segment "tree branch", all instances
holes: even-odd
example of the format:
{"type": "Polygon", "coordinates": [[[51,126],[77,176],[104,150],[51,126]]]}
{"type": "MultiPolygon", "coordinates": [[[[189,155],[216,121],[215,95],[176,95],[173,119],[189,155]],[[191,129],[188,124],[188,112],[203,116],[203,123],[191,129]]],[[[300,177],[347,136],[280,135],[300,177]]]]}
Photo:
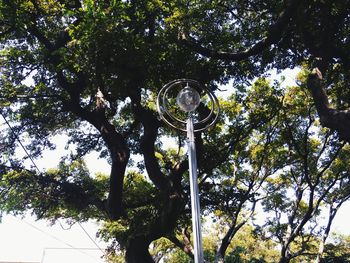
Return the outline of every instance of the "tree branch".
{"type": "Polygon", "coordinates": [[[260,53],[271,45],[277,43],[282,37],[283,33],[289,22],[296,12],[298,6],[301,1],[299,0],[291,0],[287,1],[285,10],[280,14],[275,24],[271,25],[267,31],[266,37],[259,41],[254,45],[244,51],[235,53],[231,52],[219,51],[202,46],[199,42],[189,36],[182,36],[182,39],[180,39],[180,43],[182,43],[201,55],[208,57],[225,60],[232,61],[239,61],[243,60],[260,53]]]}
{"type": "Polygon", "coordinates": [[[187,230],[189,230],[186,228],[182,230],[183,243],[174,235],[168,236],[167,238],[178,247],[191,258],[193,259],[194,257],[193,252],[193,248],[191,244],[190,237],[190,236],[187,230]]]}
{"type": "Polygon", "coordinates": [[[322,75],[318,68],[315,68],[309,75],[307,81],[307,86],[311,93],[315,103],[316,107],[322,126],[327,127],[338,132],[340,139],[350,142],[350,110],[339,110],[332,108],[329,103],[328,98],[325,91],[325,86],[322,75]]]}
{"type": "Polygon", "coordinates": [[[133,110],[136,118],[142,123],[144,130],[143,135],[141,139],[141,150],[143,154],[146,168],[149,177],[157,188],[163,191],[170,188],[170,183],[169,179],[165,176],[160,167],[157,159],[155,155],[156,150],[155,147],[155,142],[157,138],[158,133],[158,129],[160,125],[159,121],[150,110],[144,108],[140,103],[138,98],[134,97],[132,98],[133,104],[133,110]]]}
{"type": "MultiPolygon", "coordinates": [[[[61,70],[57,70],[56,74],[59,85],[70,95],[70,100],[62,100],[65,110],[73,113],[78,117],[90,123],[98,129],[109,150],[112,161],[112,166],[111,168],[109,193],[107,201],[107,211],[108,209],[110,219],[116,219],[123,214],[122,196],[123,188],[123,182],[126,168],[130,155],[130,153],[124,136],[116,131],[115,126],[110,123],[104,113],[104,111],[90,111],[81,107],[79,98],[81,90],[85,89],[86,84],[84,75],[80,72],[76,72],[77,80],[72,83],[68,81],[61,70]]],[[[68,40],[65,36],[63,42],[58,39],[55,45],[46,38],[35,25],[34,23],[29,30],[45,47],[49,52],[48,57],[53,65],[57,66],[60,62],[61,58],[56,54],[54,52],[58,44],[63,45],[68,40]]]]}

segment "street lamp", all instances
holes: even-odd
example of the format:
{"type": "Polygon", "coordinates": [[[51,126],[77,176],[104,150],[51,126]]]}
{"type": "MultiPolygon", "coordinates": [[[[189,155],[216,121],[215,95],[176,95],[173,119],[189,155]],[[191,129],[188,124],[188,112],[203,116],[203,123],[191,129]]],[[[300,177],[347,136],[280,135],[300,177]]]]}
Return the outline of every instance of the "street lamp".
{"type": "Polygon", "coordinates": [[[197,166],[194,131],[196,132],[204,130],[215,124],[220,111],[218,101],[214,93],[210,90],[200,85],[198,81],[187,79],[180,79],[167,83],[160,91],[157,98],[157,109],[160,116],[168,125],[179,130],[187,132],[187,140],[190,178],[191,205],[193,233],[194,241],[194,255],[195,263],[203,263],[204,261],[201,232],[200,209],[197,172],[197,166]],[[195,112],[201,102],[206,103],[210,110],[207,116],[203,117],[195,112]],[[174,100],[174,94],[180,89],[176,96],[176,105],[186,114],[181,116],[177,111],[173,109],[174,105],[170,105],[174,100]],[[200,93],[209,98],[205,101],[201,100],[200,93]]]}
{"type": "Polygon", "coordinates": [[[187,86],[181,90],[180,91],[177,96],[176,99],[176,101],[179,107],[185,112],[191,112],[193,111],[199,106],[200,102],[200,96],[197,90],[188,86],[188,82],[187,85],[187,86]]]}

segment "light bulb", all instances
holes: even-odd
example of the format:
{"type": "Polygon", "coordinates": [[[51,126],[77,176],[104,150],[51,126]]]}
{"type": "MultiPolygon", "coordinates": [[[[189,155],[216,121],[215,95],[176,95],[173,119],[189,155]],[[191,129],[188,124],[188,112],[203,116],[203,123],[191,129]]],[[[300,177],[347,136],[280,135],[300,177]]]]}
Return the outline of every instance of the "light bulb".
{"type": "Polygon", "coordinates": [[[186,112],[191,112],[193,111],[199,106],[200,102],[200,96],[198,92],[194,89],[190,87],[187,85],[186,87],[181,90],[178,94],[176,99],[177,103],[182,110],[186,112]]]}

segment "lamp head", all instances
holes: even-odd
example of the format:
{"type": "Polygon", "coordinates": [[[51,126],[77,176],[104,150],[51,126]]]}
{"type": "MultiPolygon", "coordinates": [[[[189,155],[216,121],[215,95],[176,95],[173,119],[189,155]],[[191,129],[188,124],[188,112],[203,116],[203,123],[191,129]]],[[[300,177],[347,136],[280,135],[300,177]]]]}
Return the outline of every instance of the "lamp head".
{"type": "Polygon", "coordinates": [[[201,100],[200,97],[199,93],[193,88],[191,88],[187,83],[187,86],[180,91],[177,96],[176,99],[178,106],[185,112],[191,112],[195,110],[199,105],[201,100]]]}

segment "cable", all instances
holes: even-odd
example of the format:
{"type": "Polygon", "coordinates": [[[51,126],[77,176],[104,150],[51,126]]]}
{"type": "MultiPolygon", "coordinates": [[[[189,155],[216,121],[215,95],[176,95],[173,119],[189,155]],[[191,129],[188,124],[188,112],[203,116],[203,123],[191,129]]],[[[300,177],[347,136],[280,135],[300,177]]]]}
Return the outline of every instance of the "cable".
{"type": "Polygon", "coordinates": [[[102,249],[96,242],[88,233],[79,221],[78,224],[85,233],[89,238],[102,253],[104,253],[104,251],[102,249]]]}
{"type": "MultiPolygon", "coordinates": [[[[76,249],[70,248],[54,247],[48,247],[43,249],[42,257],[40,263],[44,263],[44,259],[47,253],[46,252],[46,251],[53,250],[53,251],[58,250],[56,251],[63,250],[79,250],[80,252],[85,250],[86,251],[97,251],[100,249],[96,248],[83,248],[85,247],[79,248],[74,248],[76,249]]],[[[98,262],[100,262],[101,258],[99,259],[91,255],[89,256],[98,262]]]]}
{"type": "Polygon", "coordinates": [[[4,99],[9,101],[12,102],[13,100],[20,99],[37,99],[41,98],[45,99],[52,98],[57,98],[60,96],[56,95],[48,95],[50,94],[44,95],[46,94],[32,95],[31,96],[18,94],[17,95],[11,96],[6,96],[0,95],[0,99],[4,99]]]}
{"type": "MultiPolygon", "coordinates": [[[[22,143],[19,137],[16,133],[16,131],[15,131],[7,120],[3,113],[0,110],[0,113],[7,125],[13,133],[14,134],[16,139],[19,143],[23,150],[39,173],[41,173],[41,171],[36,164],[34,160],[22,143]]],[[[54,236],[47,233],[38,228],[33,225],[29,223],[24,221],[24,222],[38,230],[46,234],[70,247],[74,249],[76,249],[71,245],[60,240],[54,236]]],[[[81,224],[79,221],[78,224],[81,227],[84,232],[88,237],[103,254],[104,252],[102,249],[95,241],[87,232],[81,224]]]]}
{"type": "Polygon", "coordinates": [[[16,139],[19,143],[21,147],[32,163],[39,173],[41,173],[40,169],[38,167],[34,161],[34,160],[27,150],[26,149],[22,143],[19,137],[16,132],[7,120],[3,113],[0,110],[0,113],[4,120],[7,125],[10,129],[14,135],[16,139]]]}
{"type": "Polygon", "coordinates": [[[43,233],[48,236],[52,238],[69,247],[73,249],[77,249],[74,246],[64,241],[63,241],[55,236],[47,232],[45,232],[45,231],[30,223],[24,220],[21,220],[15,217],[18,220],[22,221],[33,228],[42,233],[43,233]]]}
{"type": "Polygon", "coordinates": [[[97,259],[93,256],[83,251],[82,252],[82,248],[77,248],[66,242],[47,232],[28,222],[24,220],[21,220],[15,217],[13,217],[20,221],[25,223],[31,227],[44,234],[52,238],[69,247],[70,247],[70,249],[76,250],[83,254],[84,254],[96,260],[97,259]]]}

